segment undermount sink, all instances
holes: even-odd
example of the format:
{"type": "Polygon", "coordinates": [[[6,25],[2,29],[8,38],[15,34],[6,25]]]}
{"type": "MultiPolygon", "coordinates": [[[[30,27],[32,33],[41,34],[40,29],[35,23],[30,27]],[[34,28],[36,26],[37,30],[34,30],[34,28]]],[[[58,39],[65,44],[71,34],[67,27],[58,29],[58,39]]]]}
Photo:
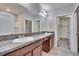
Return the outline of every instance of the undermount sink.
{"type": "Polygon", "coordinates": [[[21,37],[23,38],[18,38],[13,40],[13,42],[28,42],[34,40],[34,38],[32,37],[21,37]]]}

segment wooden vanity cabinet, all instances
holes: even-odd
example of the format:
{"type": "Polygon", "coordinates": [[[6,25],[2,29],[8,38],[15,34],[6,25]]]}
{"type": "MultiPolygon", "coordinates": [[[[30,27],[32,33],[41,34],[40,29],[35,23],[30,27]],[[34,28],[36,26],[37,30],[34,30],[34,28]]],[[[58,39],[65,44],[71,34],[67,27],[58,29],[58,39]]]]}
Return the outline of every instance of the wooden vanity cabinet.
{"type": "Polygon", "coordinates": [[[43,38],[42,39],[28,45],[21,48],[19,48],[15,50],[4,55],[5,56],[42,56],[42,51],[49,52],[53,47],[53,41],[54,39],[51,34],[50,36],[43,38]]]}
{"type": "Polygon", "coordinates": [[[29,45],[16,50],[6,54],[3,56],[34,56],[39,55],[37,56],[41,55],[42,51],[42,44],[41,46],[42,42],[41,40],[39,41],[37,41],[29,45]]]}

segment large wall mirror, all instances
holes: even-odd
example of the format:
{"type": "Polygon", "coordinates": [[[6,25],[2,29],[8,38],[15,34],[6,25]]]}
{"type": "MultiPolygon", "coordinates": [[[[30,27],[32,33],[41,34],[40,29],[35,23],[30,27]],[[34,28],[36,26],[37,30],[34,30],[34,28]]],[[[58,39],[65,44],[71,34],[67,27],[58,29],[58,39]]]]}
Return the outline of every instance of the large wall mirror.
{"type": "Polygon", "coordinates": [[[4,12],[0,11],[0,34],[11,33],[13,32],[14,20],[14,16],[11,14],[7,12],[4,12]]]}

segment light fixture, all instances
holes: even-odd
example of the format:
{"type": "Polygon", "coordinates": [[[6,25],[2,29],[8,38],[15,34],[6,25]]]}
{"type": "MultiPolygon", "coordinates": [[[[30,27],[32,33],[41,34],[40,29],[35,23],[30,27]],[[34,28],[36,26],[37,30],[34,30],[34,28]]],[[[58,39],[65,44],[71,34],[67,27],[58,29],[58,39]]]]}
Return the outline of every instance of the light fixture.
{"type": "Polygon", "coordinates": [[[46,17],[47,13],[44,9],[41,9],[40,15],[44,17],[46,17]]]}
{"type": "Polygon", "coordinates": [[[10,9],[6,9],[6,11],[10,11],[10,9]]]}

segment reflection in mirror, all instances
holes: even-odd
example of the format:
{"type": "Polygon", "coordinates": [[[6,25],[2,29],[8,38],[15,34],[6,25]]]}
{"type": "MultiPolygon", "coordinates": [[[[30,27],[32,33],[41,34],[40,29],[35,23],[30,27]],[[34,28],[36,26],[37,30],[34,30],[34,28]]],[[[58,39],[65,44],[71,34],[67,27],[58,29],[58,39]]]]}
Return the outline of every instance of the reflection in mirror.
{"type": "Polygon", "coordinates": [[[25,33],[31,33],[32,31],[32,21],[28,20],[25,20],[25,33]]]}
{"type": "Polygon", "coordinates": [[[14,16],[11,14],[6,12],[0,11],[0,35],[3,35],[6,34],[4,35],[9,34],[13,33],[13,29],[14,21],[14,16]]]}
{"type": "Polygon", "coordinates": [[[35,32],[40,32],[40,20],[36,21],[35,22],[35,32]]]}

